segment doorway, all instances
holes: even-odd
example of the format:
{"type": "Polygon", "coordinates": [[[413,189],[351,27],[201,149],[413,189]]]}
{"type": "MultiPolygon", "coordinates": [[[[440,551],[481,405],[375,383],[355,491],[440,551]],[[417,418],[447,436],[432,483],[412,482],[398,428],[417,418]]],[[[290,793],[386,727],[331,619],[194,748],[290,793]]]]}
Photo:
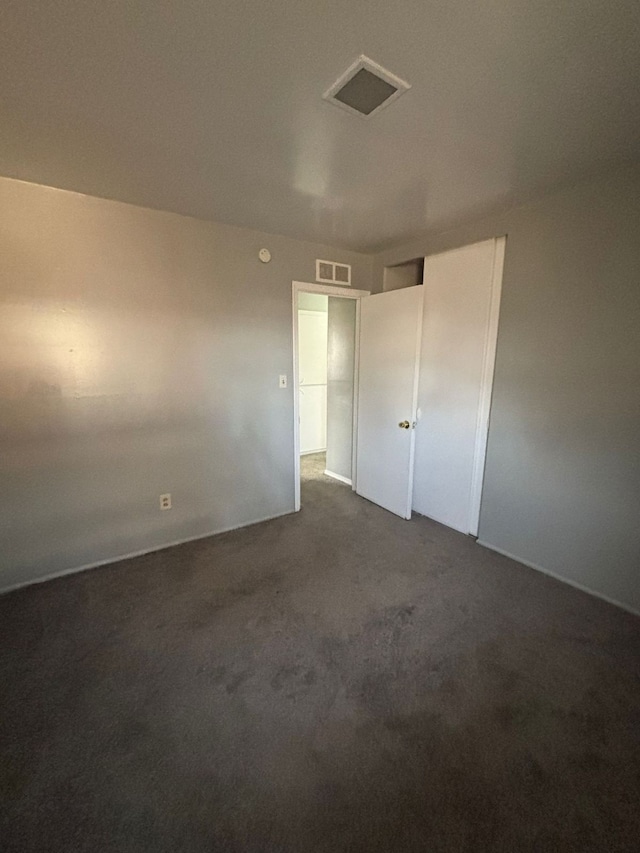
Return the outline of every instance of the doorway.
{"type": "Polygon", "coordinates": [[[293,282],[294,396],[295,507],[297,512],[301,503],[301,478],[310,479],[328,477],[355,488],[355,452],[357,416],[359,301],[368,292],[293,282]]]}
{"type": "MultiPolygon", "coordinates": [[[[471,536],[478,535],[506,238],[499,237],[424,258],[424,283],[415,284],[415,274],[394,279],[390,289],[377,294],[293,282],[294,329],[295,509],[300,509],[300,452],[327,453],[316,460],[326,474],[349,483],[359,495],[408,520],[414,511],[471,536]],[[326,341],[325,365],[330,365],[331,304],[341,304],[353,299],[349,374],[341,376],[342,404],[347,413],[342,419],[342,447],[347,449],[340,467],[331,454],[331,381],[328,370],[307,369],[303,354],[304,373],[321,379],[313,383],[299,373],[299,329],[313,326],[315,337],[326,341]],[[324,294],[327,299],[327,320],[300,320],[301,295],[324,294]],[[305,424],[305,446],[301,447],[301,408],[315,410],[319,418],[313,427],[305,424]],[[325,390],[311,392],[312,385],[325,390]]],[[[345,356],[344,341],[337,349],[345,356]]],[[[302,311],[314,309],[308,301],[302,311]]]]}

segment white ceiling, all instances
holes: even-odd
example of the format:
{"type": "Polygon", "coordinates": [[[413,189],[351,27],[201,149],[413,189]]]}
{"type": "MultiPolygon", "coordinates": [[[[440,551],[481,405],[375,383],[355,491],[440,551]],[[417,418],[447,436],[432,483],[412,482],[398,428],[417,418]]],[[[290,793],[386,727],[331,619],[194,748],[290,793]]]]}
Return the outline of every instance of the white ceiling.
{"type": "Polygon", "coordinates": [[[2,0],[0,19],[0,174],[201,217],[369,251],[427,229],[441,228],[528,197],[555,184],[640,155],[640,2],[629,0],[271,0],[2,0]],[[413,84],[408,93],[368,122],[323,101],[321,95],[361,52],[413,84]]]}

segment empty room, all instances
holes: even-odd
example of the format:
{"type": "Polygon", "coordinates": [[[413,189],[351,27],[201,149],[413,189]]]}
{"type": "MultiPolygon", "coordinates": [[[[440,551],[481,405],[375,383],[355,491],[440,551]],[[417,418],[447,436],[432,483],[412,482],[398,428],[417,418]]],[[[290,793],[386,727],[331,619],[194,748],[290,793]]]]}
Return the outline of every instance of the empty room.
{"type": "Polygon", "coordinates": [[[182,1],[4,0],[0,23],[0,851],[20,853],[633,853],[640,837],[640,8],[638,2],[367,0],[356,3],[182,1]]]}

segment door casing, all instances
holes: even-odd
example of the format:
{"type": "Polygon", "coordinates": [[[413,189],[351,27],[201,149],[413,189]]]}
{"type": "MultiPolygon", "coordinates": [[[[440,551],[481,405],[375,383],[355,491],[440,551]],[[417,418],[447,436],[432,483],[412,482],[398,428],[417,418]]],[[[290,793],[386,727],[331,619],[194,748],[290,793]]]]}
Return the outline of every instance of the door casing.
{"type": "Polygon", "coordinates": [[[294,508],[296,512],[300,510],[301,504],[300,475],[300,438],[298,386],[299,382],[299,364],[298,341],[299,337],[298,322],[298,296],[300,292],[314,293],[329,296],[356,300],[355,358],[354,365],[354,396],[352,434],[352,490],[356,488],[356,454],[358,406],[358,380],[360,299],[370,295],[368,291],[303,282],[293,281],[292,286],[293,359],[293,371],[294,433],[294,508]]]}

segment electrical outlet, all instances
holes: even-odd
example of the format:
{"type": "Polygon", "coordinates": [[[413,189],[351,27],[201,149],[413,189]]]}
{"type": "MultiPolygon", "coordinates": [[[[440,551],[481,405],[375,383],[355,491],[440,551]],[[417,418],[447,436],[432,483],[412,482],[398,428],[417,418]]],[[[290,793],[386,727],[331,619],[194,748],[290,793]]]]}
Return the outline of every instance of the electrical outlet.
{"type": "Polygon", "coordinates": [[[171,493],[167,493],[160,496],[160,510],[168,510],[172,508],[171,497],[171,493]]]}
{"type": "Polygon", "coordinates": [[[279,388],[287,388],[287,375],[279,375],[279,388]]]}

